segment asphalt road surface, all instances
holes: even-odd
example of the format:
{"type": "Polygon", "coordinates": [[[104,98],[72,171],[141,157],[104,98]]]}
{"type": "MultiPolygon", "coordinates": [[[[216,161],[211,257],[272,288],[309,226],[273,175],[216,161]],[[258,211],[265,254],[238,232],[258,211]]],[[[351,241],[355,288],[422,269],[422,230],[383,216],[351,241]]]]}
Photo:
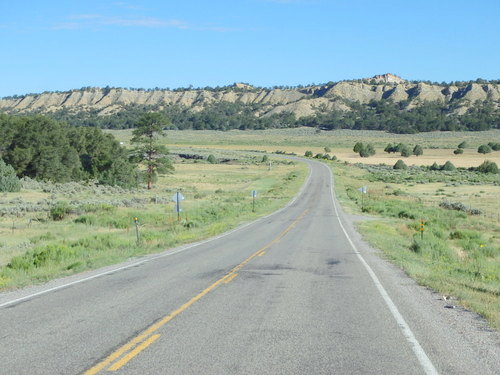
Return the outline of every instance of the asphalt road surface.
{"type": "Polygon", "coordinates": [[[218,374],[499,374],[498,333],[490,331],[476,315],[460,308],[446,309],[439,295],[418,286],[395,267],[382,260],[362,241],[352,228],[351,219],[340,210],[332,194],[332,178],[329,169],[318,162],[309,162],[311,173],[301,193],[285,209],[212,240],[170,250],[158,255],[128,261],[123,264],[62,279],[43,285],[0,295],[0,374],[218,374]]]}

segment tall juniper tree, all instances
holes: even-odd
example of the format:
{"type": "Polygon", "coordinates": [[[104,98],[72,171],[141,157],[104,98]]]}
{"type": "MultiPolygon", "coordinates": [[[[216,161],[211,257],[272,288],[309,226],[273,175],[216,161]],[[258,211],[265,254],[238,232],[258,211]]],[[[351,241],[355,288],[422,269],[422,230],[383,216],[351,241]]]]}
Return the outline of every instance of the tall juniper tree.
{"type": "Polygon", "coordinates": [[[154,182],[156,181],[158,174],[162,174],[171,173],[174,169],[170,160],[167,156],[168,152],[167,148],[158,142],[159,137],[164,135],[163,129],[169,122],[162,114],[150,112],[145,114],[139,119],[133,132],[133,137],[130,142],[135,144],[133,159],[138,162],[143,164],[146,168],[145,172],[147,184],[147,188],[151,189],[154,182]]]}

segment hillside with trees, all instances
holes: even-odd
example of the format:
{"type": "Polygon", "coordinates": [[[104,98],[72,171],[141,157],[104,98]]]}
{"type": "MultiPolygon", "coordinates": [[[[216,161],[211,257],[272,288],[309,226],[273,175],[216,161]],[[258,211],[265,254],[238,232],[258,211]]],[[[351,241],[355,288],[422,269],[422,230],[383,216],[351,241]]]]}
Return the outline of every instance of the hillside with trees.
{"type": "Polygon", "coordinates": [[[475,81],[442,83],[415,81],[410,82],[390,74],[386,74],[368,79],[334,82],[318,85],[314,84],[306,86],[262,88],[244,84],[212,88],[147,89],[95,88],[90,87],[64,92],[50,92],[11,97],[0,99],[0,111],[13,115],[44,114],[56,120],[70,124],[113,129],[131,128],[145,112],[159,112],[171,120],[170,129],[210,129],[214,130],[283,128],[309,126],[325,130],[338,129],[353,129],[380,130],[397,133],[413,133],[435,131],[479,131],[500,128],[500,96],[499,81],[487,81],[479,79],[475,81]]]}

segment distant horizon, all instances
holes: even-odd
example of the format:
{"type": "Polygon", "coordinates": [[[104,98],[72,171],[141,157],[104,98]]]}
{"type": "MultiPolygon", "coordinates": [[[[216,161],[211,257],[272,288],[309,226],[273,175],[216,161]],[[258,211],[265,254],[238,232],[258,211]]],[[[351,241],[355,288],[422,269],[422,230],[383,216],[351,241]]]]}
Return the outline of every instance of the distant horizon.
{"type": "Polygon", "coordinates": [[[500,31],[497,18],[500,13],[500,2],[496,0],[482,0],[475,2],[464,0],[422,0],[418,2],[354,0],[213,0],[188,0],[181,2],[170,0],[93,0],[79,1],[47,0],[42,2],[30,1],[0,2],[0,45],[3,57],[0,61],[0,97],[20,96],[45,92],[63,92],[85,87],[150,88],[222,87],[238,82],[247,82],[255,87],[296,86],[361,79],[390,72],[411,81],[449,82],[499,79],[500,31]]]}
{"type": "MultiPolygon", "coordinates": [[[[224,85],[196,87],[191,85],[187,87],[141,87],[105,86],[83,86],[79,88],[72,88],[64,90],[47,90],[40,92],[35,92],[2,96],[0,99],[4,99],[22,97],[33,95],[40,95],[46,93],[63,93],[88,89],[97,89],[101,90],[109,88],[110,89],[120,89],[134,91],[151,91],[158,90],[165,91],[188,90],[198,90],[224,88],[233,87],[239,84],[247,85],[254,88],[261,89],[271,89],[275,88],[286,87],[291,89],[303,87],[322,86],[330,83],[334,83],[371,80],[378,76],[383,76],[389,74],[397,77],[408,83],[416,82],[429,83],[439,85],[450,85],[455,82],[462,83],[475,83],[479,80],[483,80],[495,84],[499,84],[494,81],[500,81],[500,79],[486,79],[479,77],[471,80],[441,81],[432,81],[424,79],[416,80],[410,80],[393,73],[382,73],[371,77],[344,79],[333,81],[328,81],[315,83],[288,85],[258,86],[248,82],[239,81],[224,85]]],[[[395,84],[390,82],[387,83],[381,82],[378,84],[395,84]]]]}

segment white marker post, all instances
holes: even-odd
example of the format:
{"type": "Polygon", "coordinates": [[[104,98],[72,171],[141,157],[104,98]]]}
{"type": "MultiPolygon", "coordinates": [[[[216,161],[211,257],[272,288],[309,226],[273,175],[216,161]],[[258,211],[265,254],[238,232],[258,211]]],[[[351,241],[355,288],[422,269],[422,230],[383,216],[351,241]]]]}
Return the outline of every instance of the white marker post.
{"type": "Polygon", "coordinates": [[[367,194],[367,187],[365,186],[360,187],[362,188],[356,189],[362,193],[362,204],[361,207],[363,212],[364,204],[364,195],[367,194]]]}

